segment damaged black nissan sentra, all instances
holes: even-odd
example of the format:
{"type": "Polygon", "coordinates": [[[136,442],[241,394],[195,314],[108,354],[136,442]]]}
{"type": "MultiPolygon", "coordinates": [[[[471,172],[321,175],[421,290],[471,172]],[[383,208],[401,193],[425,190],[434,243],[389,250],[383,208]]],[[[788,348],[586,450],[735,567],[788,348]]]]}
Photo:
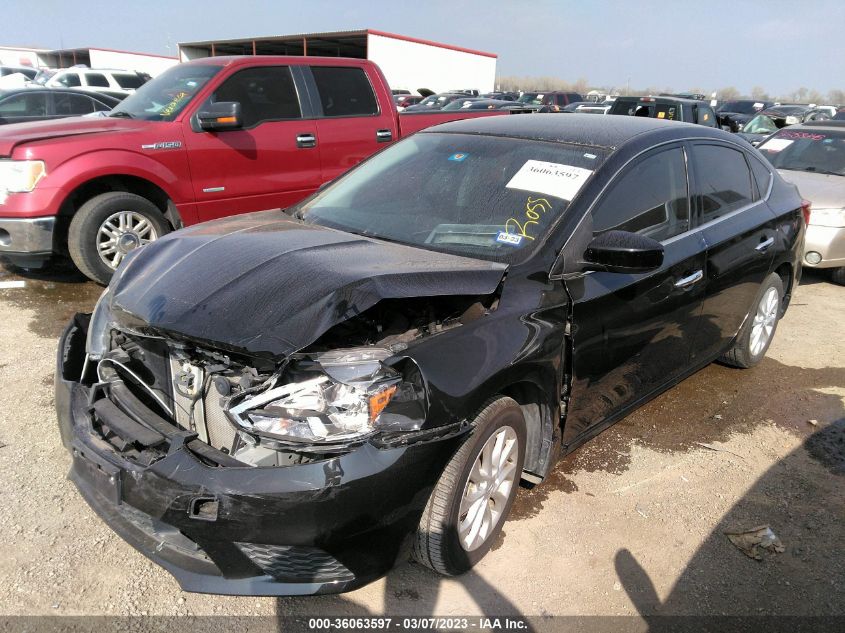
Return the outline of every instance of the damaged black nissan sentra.
{"type": "Polygon", "coordinates": [[[272,595],[342,592],[383,575],[407,555],[443,574],[464,573],[488,551],[510,508],[520,480],[539,484],[558,458],[649,399],[716,359],[746,368],[762,360],[800,274],[800,250],[805,224],[801,198],[752,146],[719,130],[653,119],[523,115],[448,123],[415,135],[379,153],[294,208],[223,219],[180,230],[129,254],[91,315],[76,315],[59,342],[56,401],[62,437],[73,456],[70,476],[95,512],[132,545],[173,574],[185,590],[231,594],[272,595]]]}

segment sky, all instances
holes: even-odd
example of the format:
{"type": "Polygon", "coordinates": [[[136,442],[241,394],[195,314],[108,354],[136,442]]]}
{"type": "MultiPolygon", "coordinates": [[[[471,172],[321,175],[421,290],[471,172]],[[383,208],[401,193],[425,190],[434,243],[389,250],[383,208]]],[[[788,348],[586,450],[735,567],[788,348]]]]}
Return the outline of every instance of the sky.
{"type": "Polygon", "coordinates": [[[178,42],[371,28],[495,53],[499,55],[497,73],[506,76],[550,76],[572,82],[585,77],[591,86],[672,88],[677,91],[699,88],[709,91],[733,85],[746,95],[756,85],[773,94],[786,94],[801,87],[826,93],[834,89],[845,90],[845,0],[552,0],[388,0],[240,0],[144,0],[38,0],[3,0],[3,19],[0,28],[0,44],[51,48],[98,47],[176,55],[178,42]]]}

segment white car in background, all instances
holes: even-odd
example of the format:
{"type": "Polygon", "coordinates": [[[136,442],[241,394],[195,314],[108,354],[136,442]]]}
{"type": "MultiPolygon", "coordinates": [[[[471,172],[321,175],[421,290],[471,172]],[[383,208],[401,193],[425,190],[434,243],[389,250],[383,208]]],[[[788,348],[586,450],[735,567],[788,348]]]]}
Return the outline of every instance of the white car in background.
{"type": "Polygon", "coordinates": [[[45,87],[64,88],[79,88],[96,92],[121,93],[127,95],[132,93],[150,79],[149,75],[133,71],[109,69],[94,69],[74,67],[56,71],[51,74],[44,72],[34,79],[34,83],[45,87]]]}
{"type": "Polygon", "coordinates": [[[796,185],[803,197],[811,202],[804,247],[804,266],[811,268],[828,269],[834,282],[845,286],[845,121],[827,121],[810,122],[781,129],[761,143],[758,148],[785,179],[796,185]]]}

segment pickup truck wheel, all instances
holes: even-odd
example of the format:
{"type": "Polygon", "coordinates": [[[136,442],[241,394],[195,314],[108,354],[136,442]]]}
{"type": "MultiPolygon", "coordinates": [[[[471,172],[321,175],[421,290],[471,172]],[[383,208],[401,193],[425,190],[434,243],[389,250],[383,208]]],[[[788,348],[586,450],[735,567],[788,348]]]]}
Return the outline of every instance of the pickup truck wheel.
{"type": "Polygon", "coordinates": [[[831,274],[831,278],[834,283],[841,285],[845,285],[845,267],[833,268],[831,274]]]}
{"type": "Polygon", "coordinates": [[[517,491],[524,461],[526,441],[526,427],[522,410],[512,398],[498,397],[487,404],[476,417],[474,431],[450,460],[430,495],[417,532],[413,550],[414,559],[433,570],[445,575],[456,575],[468,571],[487,553],[495,541],[509,512],[517,491]]]}
{"type": "Polygon", "coordinates": [[[169,225],[157,207],[148,200],[138,195],[126,192],[110,192],[96,196],[83,204],[72,219],[68,234],[68,246],[71,257],[81,272],[91,279],[104,285],[108,283],[114,271],[128,252],[155,240],[170,231],[169,225]]]}
{"type": "Polygon", "coordinates": [[[781,313],[781,308],[784,291],[782,279],[776,274],[772,272],[765,280],[754,304],[732,348],[719,359],[726,364],[741,368],[749,368],[758,364],[764,357],[773,339],[781,313]]]}

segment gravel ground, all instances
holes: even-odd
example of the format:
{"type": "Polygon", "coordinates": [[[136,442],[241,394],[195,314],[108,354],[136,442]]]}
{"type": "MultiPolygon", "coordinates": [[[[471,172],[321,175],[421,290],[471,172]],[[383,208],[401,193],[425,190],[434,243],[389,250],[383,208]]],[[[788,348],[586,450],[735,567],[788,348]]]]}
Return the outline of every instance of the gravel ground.
{"type": "Polygon", "coordinates": [[[25,280],[26,287],[0,290],[0,504],[0,615],[316,615],[416,614],[631,615],[706,614],[845,615],[845,319],[845,289],[807,273],[764,363],[747,372],[712,364],[561,461],[546,484],[521,491],[502,538],[474,572],[447,580],[413,564],[403,565],[379,581],[348,595],[301,598],[236,598],[183,593],[171,577],[118,538],[88,508],[66,477],[70,459],[59,442],[52,401],[56,338],[73,311],[90,310],[101,289],[70,274],[19,277],[0,266],[0,281],[25,280]],[[783,553],[764,552],[761,562],[744,556],[722,533],[769,525],[784,545],[783,553]]]}

